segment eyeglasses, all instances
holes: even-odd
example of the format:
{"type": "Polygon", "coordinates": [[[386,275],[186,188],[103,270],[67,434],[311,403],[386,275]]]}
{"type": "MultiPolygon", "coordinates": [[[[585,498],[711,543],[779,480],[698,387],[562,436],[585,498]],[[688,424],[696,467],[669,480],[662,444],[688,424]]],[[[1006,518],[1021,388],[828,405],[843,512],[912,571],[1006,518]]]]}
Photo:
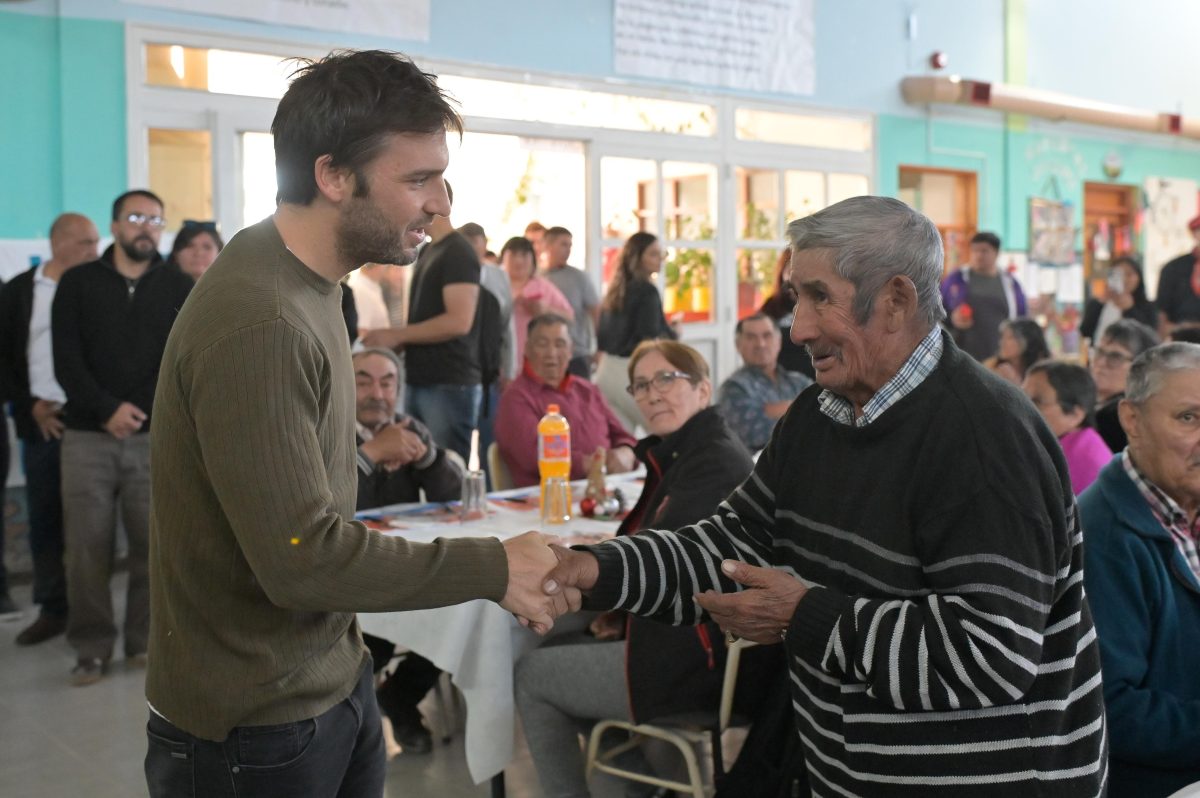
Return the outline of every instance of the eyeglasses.
{"type": "Polygon", "coordinates": [[[1118,350],[1104,349],[1093,347],[1090,351],[1090,355],[1093,362],[1099,363],[1103,363],[1111,367],[1116,367],[1131,362],[1135,358],[1118,350]]]}
{"type": "Polygon", "coordinates": [[[188,219],[183,221],[180,229],[196,229],[209,232],[214,234],[218,232],[218,227],[216,221],[200,221],[188,219]]]}
{"type": "Polygon", "coordinates": [[[666,392],[677,379],[683,379],[694,382],[692,375],[681,371],[659,371],[649,380],[636,380],[626,387],[626,391],[636,399],[644,398],[648,393],[650,387],[653,386],[660,393],[666,392]]]}
{"type": "Polygon", "coordinates": [[[149,224],[150,227],[161,228],[165,226],[166,221],[163,216],[138,213],[130,213],[123,219],[131,224],[140,225],[149,224]]]}

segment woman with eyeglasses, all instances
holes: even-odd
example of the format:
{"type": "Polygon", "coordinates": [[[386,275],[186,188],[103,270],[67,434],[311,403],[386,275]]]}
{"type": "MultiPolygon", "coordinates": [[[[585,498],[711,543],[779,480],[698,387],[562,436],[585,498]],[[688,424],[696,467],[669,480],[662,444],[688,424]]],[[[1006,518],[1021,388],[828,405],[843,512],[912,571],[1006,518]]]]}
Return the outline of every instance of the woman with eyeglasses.
{"type": "Polygon", "coordinates": [[[1118,418],[1118,406],[1124,395],[1131,362],[1143,352],[1159,344],[1160,340],[1155,330],[1143,323],[1130,319],[1122,319],[1111,324],[1106,328],[1097,345],[1090,350],[1090,371],[1097,387],[1097,406],[1095,412],[1095,427],[1112,452],[1122,452],[1127,444],[1127,438],[1118,418]]]}
{"type": "Polygon", "coordinates": [[[185,220],[174,241],[168,262],[197,281],[216,259],[224,245],[215,222],[201,222],[190,220],[185,220]]]}
{"type": "Polygon", "coordinates": [[[597,347],[603,354],[594,379],[614,411],[629,430],[635,430],[641,419],[637,406],[626,391],[626,374],[629,358],[636,347],[643,341],[661,338],[673,340],[678,338],[678,333],[665,318],[660,295],[653,281],[663,267],[664,251],[657,237],[648,232],[638,232],[630,236],[623,248],[619,262],[604,297],[597,335],[597,347]]]}
{"type": "MultiPolygon", "coordinates": [[[[726,654],[724,636],[713,622],[693,627],[677,627],[622,613],[606,613],[593,620],[589,630],[593,637],[532,650],[517,664],[516,698],[529,746],[545,795],[589,795],[577,735],[580,721],[619,719],[647,722],[675,713],[714,709],[718,706],[726,654]]],[[[651,434],[639,442],[635,451],[648,470],[642,495],[620,527],[618,535],[633,535],[644,529],[673,529],[706,519],[729,493],[748,477],[753,467],[750,454],[711,404],[712,390],[707,363],[695,349],[675,341],[657,340],[640,343],[629,356],[628,387],[651,434]]],[[[739,670],[739,704],[767,682],[764,676],[777,661],[776,647],[760,647],[745,652],[739,670]]],[[[645,762],[622,761],[621,766],[646,770],[645,762]]]]}

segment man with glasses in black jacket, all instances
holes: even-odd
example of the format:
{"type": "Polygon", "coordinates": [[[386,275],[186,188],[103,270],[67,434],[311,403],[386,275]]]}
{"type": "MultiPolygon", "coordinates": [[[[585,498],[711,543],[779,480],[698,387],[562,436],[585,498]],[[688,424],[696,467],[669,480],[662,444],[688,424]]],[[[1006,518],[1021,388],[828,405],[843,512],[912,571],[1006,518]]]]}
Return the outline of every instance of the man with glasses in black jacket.
{"type": "Polygon", "coordinates": [[[144,667],[149,618],[148,537],[150,499],[148,430],[160,361],[172,324],[193,286],[191,277],[165,266],[157,248],[165,222],[162,200],[149,191],[134,189],[114,201],[110,230],[115,241],[98,259],[63,274],[53,301],[51,317],[55,374],[66,395],[61,464],[69,612],[67,637],[78,658],[71,680],[77,686],[95,683],[106,673],[117,637],[110,588],[118,506],[128,541],[128,586],[124,632],[125,659],[131,667],[144,667]]]}

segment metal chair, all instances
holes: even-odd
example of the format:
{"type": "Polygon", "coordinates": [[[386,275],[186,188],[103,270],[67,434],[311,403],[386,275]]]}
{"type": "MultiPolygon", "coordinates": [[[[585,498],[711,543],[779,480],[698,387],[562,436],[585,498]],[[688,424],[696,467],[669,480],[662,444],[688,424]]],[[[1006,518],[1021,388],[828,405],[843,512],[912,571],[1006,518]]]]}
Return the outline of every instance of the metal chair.
{"type": "Polygon", "coordinates": [[[586,771],[588,778],[596,770],[628,780],[645,783],[701,798],[706,797],[706,787],[695,752],[695,746],[711,742],[714,780],[724,774],[721,735],[731,725],[745,725],[746,720],[732,717],[732,705],[742,649],[757,644],[747,640],[738,640],[729,646],[719,708],[715,711],[694,712],[660,718],[654,723],[637,724],[620,720],[601,720],[594,726],[588,742],[586,771]],[[676,781],[630,771],[613,764],[615,758],[639,745],[647,738],[663,740],[677,748],[683,757],[688,773],[688,782],[676,781]],[[602,751],[599,746],[604,733],[610,729],[625,730],[631,735],[629,740],[602,751]]]}

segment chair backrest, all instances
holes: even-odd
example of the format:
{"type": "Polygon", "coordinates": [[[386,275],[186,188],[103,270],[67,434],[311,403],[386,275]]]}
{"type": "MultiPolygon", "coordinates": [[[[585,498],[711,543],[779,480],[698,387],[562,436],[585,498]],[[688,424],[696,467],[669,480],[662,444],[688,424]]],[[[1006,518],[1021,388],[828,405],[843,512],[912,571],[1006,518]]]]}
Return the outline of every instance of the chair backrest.
{"type": "Polygon", "coordinates": [[[497,442],[492,442],[488,447],[486,454],[492,483],[492,490],[506,490],[515,487],[509,470],[500,453],[497,442]]]}
{"type": "Polygon", "coordinates": [[[755,642],[745,639],[738,639],[731,644],[728,649],[719,710],[719,730],[723,733],[728,727],[731,715],[741,653],[743,649],[757,645],[755,642]]]}

